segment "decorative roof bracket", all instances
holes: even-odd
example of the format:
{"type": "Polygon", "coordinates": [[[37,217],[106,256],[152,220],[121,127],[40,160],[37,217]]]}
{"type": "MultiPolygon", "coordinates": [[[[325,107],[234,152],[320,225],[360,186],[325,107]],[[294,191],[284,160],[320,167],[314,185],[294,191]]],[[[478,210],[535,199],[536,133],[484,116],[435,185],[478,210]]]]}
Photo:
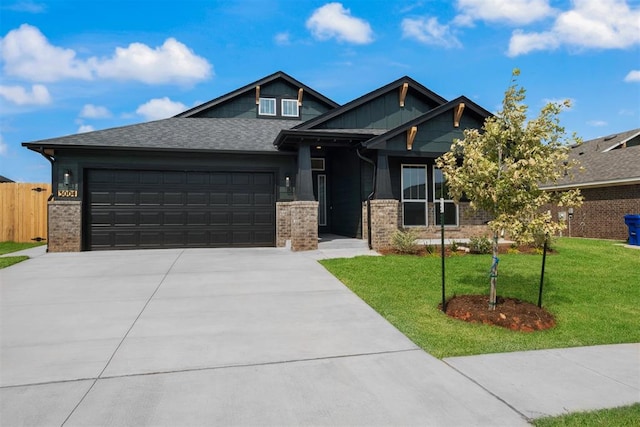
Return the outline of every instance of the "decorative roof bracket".
{"type": "Polygon", "coordinates": [[[299,88],[298,93],[298,105],[299,107],[302,106],[303,94],[304,91],[303,88],[299,88]]]}
{"type": "Polygon", "coordinates": [[[412,148],[417,132],[417,126],[413,126],[407,130],[407,150],[412,150],[412,148]]]}
{"type": "Polygon", "coordinates": [[[257,84],[255,90],[256,88],[255,101],[256,105],[259,105],[260,101],[259,102],[260,96],[260,86],[258,85],[257,84]]]}
{"type": "Polygon", "coordinates": [[[460,124],[460,120],[462,116],[465,105],[464,103],[460,103],[455,107],[454,112],[454,127],[458,128],[460,124]]]}
{"type": "Polygon", "coordinates": [[[405,101],[408,90],[409,84],[406,82],[405,81],[400,89],[399,106],[403,109],[405,105],[405,101]]]}

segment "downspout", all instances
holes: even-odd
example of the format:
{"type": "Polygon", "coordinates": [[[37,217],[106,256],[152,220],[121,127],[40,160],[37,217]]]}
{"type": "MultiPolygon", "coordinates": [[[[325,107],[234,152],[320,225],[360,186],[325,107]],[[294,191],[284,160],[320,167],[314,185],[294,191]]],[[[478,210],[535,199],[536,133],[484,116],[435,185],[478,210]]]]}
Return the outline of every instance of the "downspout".
{"type": "Polygon", "coordinates": [[[55,180],[56,172],[55,158],[52,156],[48,154],[46,154],[43,147],[41,147],[36,151],[40,154],[51,163],[51,182],[52,186],[51,189],[51,193],[48,198],[47,201],[51,201],[54,197],[54,192],[53,185],[55,180]]]}
{"type": "MultiPolygon", "coordinates": [[[[51,163],[51,193],[46,201],[49,202],[54,199],[54,185],[56,173],[57,166],[55,164],[55,158],[45,152],[43,147],[39,147],[41,148],[37,151],[40,154],[51,163]]],[[[49,240],[49,210],[47,207],[47,243],[49,240]]],[[[48,242],[46,251],[49,252],[49,247],[48,242]]]]}
{"type": "Polygon", "coordinates": [[[368,163],[372,165],[373,169],[372,187],[372,191],[367,197],[367,228],[368,246],[370,250],[372,249],[371,222],[371,200],[375,194],[376,182],[376,165],[374,161],[364,156],[360,153],[359,148],[356,148],[356,152],[359,158],[368,163]]]}

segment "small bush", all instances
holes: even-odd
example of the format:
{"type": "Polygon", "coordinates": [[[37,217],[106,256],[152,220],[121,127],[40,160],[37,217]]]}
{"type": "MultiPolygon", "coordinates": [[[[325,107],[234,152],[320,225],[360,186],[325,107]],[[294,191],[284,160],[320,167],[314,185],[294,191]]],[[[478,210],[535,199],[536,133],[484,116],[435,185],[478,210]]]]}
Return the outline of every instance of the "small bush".
{"type": "Polygon", "coordinates": [[[492,244],[490,240],[485,236],[480,237],[474,237],[470,238],[469,245],[471,252],[481,254],[487,254],[492,252],[492,244]]]}
{"type": "Polygon", "coordinates": [[[457,252],[459,248],[459,244],[457,241],[453,240],[451,240],[449,247],[450,251],[453,253],[457,252]]]}
{"type": "Polygon", "coordinates": [[[413,230],[409,229],[403,230],[397,230],[394,234],[392,238],[392,245],[395,251],[402,254],[415,254],[419,252],[419,246],[416,242],[417,234],[413,230]]]}

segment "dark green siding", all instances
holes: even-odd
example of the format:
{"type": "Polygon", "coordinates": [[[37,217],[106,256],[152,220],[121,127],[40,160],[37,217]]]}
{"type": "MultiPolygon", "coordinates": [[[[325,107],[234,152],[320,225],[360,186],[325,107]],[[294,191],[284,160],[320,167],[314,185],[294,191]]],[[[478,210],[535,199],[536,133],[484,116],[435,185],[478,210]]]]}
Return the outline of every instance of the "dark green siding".
{"type": "MultiPolygon", "coordinates": [[[[453,125],[453,111],[448,111],[418,126],[418,130],[411,151],[415,153],[423,152],[428,153],[444,153],[448,151],[454,139],[460,139],[464,138],[463,129],[468,128],[480,128],[483,123],[472,117],[467,117],[463,116],[460,123],[460,127],[456,128],[453,125]]],[[[405,132],[387,141],[386,150],[403,152],[407,152],[406,143],[407,138],[405,132]]]]}
{"type": "Polygon", "coordinates": [[[324,123],[319,127],[330,129],[392,129],[420,116],[437,106],[435,103],[430,102],[422,97],[415,91],[409,90],[405,102],[405,108],[399,106],[399,91],[391,91],[364,104],[355,109],[340,115],[324,123]]]}
{"type": "MultiPolygon", "coordinates": [[[[252,90],[210,108],[195,115],[194,117],[215,118],[254,118],[259,117],[257,113],[257,106],[255,100],[255,90],[252,90]]],[[[283,81],[277,80],[261,86],[260,91],[260,97],[267,98],[276,98],[278,103],[278,110],[281,99],[298,99],[298,88],[283,81]]],[[[307,93],[304,93],[300,119],[305,121],[315,117],[331,109],[316,98],[307,93]]],[[[275,118],[283,118],[280,116],[269,116],[264,119],[275,118]]]]}

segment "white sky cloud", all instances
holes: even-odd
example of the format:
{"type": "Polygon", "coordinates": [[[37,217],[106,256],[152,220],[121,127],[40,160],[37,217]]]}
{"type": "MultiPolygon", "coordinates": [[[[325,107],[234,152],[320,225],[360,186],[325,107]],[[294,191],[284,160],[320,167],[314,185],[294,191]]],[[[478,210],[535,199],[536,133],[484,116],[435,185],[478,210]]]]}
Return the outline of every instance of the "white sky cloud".
{"type": "Polygon", "coordinates": [[[161,47],[153,49],[142,43],[132,43],[126,48],[117,47],[115,53],[111,58],[99,60],[92,57],[89,62],[99,77],[123,80],[136,80],[150,84],[159,84],[175,82],[184,83],[191,83],[210,78],[213,69],[206,59],[198,56],[185,45],[173,38],[168,38],[161,47]]]}
{"type": "Polygon", "coordinates": [[[77,131],[77,133],[84,133],[91,132],[95,130],[93,126],[89,125],[81,124],[83,125],[80,125],[77,131]]]}
{"type": "Polygon", "coordinates": [[[2,134],[0,134],[0,156],[3,156],[7,154],[8,150],[8,146],[4,141],[2,134]]]}
{"type": "Polygon", "coordinates": [[[480,20],[490,22],[503,22],[515,25],[529,24],[536,21],[543,19],[555,13],[548,0],[457,0],[457,8],[462,12],[454,20],[455,24],[463,26],[472,25],[474,21],[480,20]]]}
{"type": "Polygon", "coordinates": [[[609,124],[605,121],[601,120],[589,120],[591,121],[587,121],[587,123],[589,126],[598,127],[603,127],[608,125],[609,124]]]}
{"type": "Polygon", "coordinates": [[[30,91],[23,87],[18,85],[14,86],[10,86],[0,85],[0,96],[4,97],[7,100],[17,105],[45,105],[51,103],[52,100],[48,90],[44,85],[36,84],[32,86],[30,91]]]}
{"type": "Polygon", "coordinates": [[[580,49],[624,49],[640,44],[640,8],[631,9],[624,0],[576,0],[572,3],[574,8],[558,15],[552,28],[548,31],[527,33],[521,30],[516,30],[513,34],[509,44],[508,55],[513,57],[538,50],[552,50],[564,45],[580,49]]]}
{"type": "Polygon", "coordinates": [[[7,75],[34,82],[53,82],[65,79],[77,79],[92,80],[96,77],[123,80],[134,80],[149,84],[180,83],[192,83],[209,78],[213,74],[212,67],[207,60],[197,55],[185,45],[173,38],[169,38],[159,47],[153,48],[141,43],[132,43],[126,48],[118,47],[112,56],[107,58],[92,57],[86,60],[78,59],[74,50],[55,46],[51,44],[38,28],[23,23],[18,29],[11,30],[0,42],[0,50],[4,64],[4,70],[7,75]]]}
{"type": "Polygon", "coordinates": [[[38,13],[44,13],[46,10],[46,5],[27,0],[22,1],[18,1],[12,4],[4,6],[5,9],[10,10],[16,12],[24,12],[37,14],[38,13]]]}
{"type": "Polygon", "coordinates": [[[345,9],[341,3],[329,3],[317,9],[316,9],[306,23],[306,26],[311,32],[314,37],[319,40],[327,40],[333,38],[337,40],[357,44],[366,44],[373,41],[373,32],[369,23],[365,20],[358,18],[352,16],[350,9],[345,9]]]}
{"type": "Polygon", "coordinates": [[[278,45],[289,45],[290,43],[290,36],[289,32],[279,32],[281,33],[277,33],[274,37],[274,42],[278,45]]]}
{"type": "Polygon", "coordinates": [[[407,38],[414,39],[422,43],[432,45],[441,46],[449,48],[459,47],[463,46],[460,42],[452,33],[449,25],[439,24],[436,17],[425,18],[404,18],[401,24],[403,38],[407,38]]]}
{"type": "Polygon", "coordinates": [[[0,50],[4,64],[4,70],[8,75],[18,77],[25,80],[41,82],[52,82],[67,78],[90,79],[92,74],[86,63],[77,59],[74,50],[61,48],[51,45],[38,28],[23,23],[18,29],[11,30],[0,42],[0,50]]]}
{"type": "Polygon", "coordinates": [[[183,103],[171,101],[168,97],[164,97],[150,100],[146,103],[141,105],[137,108],[136,113],[142,116],[149,121],[168,118],[186,110],[187,108],[183,103]]]}
{"type": "Polygon", "coordinates": [[[625,76],[624,81],[627,82],[640,82],[640,70],[632,70],[625,76]]]}
{"type": "Polygon", "coordinates": [[[107,108],[102,106],[98,106],[91,104],[85,104],[82,109],[79,116],[85,118],[108,118],[112,116],[111,112],[107,108]]]}

